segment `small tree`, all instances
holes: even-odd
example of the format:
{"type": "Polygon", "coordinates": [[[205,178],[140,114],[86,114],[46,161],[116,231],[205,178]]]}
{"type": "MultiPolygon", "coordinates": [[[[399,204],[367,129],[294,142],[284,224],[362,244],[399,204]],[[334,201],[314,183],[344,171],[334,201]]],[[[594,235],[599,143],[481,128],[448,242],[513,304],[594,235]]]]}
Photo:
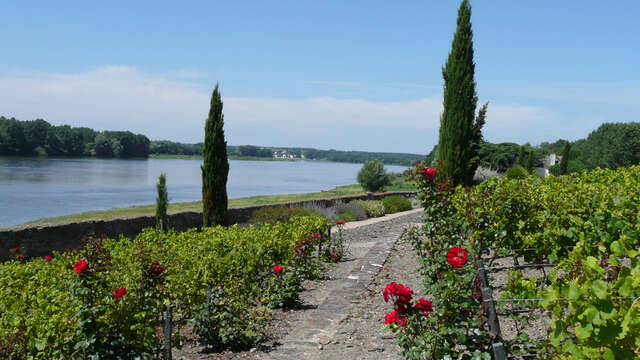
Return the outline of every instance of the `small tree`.
{"type": "Polygon", "coordinates": [[[386,186],[391,184],[391,178],[384,168],[384,165],[381,161],[374,159],[365,162],[363,166],[357,174],[357,180],[364,189],[371,192],[375,192],[382,189],[386,186]]]}
{"type": "Polygon", "coordinates": [[[161,173],[158,182],[157,187],[156,210],[156,228],[165,232],[168,228],[168,219],[167,215],[168,199],[168,195],[166,187],[166,174],[161,173]]]}
{"type": "Polygon", "coordinates": [[[206,121],[204,147],[203,151],[204,163],[201,167],[202,172],[203,194],[203,226],[227,225],[227,214],[228,200],[226,187],[229,169],[227,153],[227,147],[224,135],[224,119],[222,111],[223,107],[219,90],[219,84],[216,84],[212,94],[209,114],[206,121]]]}

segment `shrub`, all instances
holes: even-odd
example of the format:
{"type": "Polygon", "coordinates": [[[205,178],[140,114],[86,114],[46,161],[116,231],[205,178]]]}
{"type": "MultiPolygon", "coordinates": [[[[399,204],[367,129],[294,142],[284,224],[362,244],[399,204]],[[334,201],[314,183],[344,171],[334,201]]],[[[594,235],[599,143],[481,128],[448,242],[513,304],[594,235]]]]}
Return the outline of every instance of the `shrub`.
{"type": "Polygon", "coordinates": [[[391,196],[384,197],[382,201],[384,206],[387,213],[393,213],[410,210],[412,209],[411,203],[408,199],[401,195],[395,195],[391,196]]]}
{"type": "MultiPolygon", "coordinates": [[[[317,256],[298,258],[294,249],[299,242],[318,233],[319,242],[328,239],[326,219],[313,217],[295,217],[284,223],[245,228],[218,226],[178,233],[174,231],[165,232],[150,228],[146,229],[134,239],[90,239],[85,250],[60,254],[55,252],[51,262],[41,258],[29,262],[9,261],[0,265],[0,339],[0,354],[8,353],[36,358],[90,358],[96,354],[101,358],[144,358],[153,354],[159,341],[155,332],[158,315],[166,303],[174,304],[175,313],[182,318],[201,312],[206,296],[207,286],[224,289],[226,299],[235,303],[226,305],[233,314],[239,306],[247,319],[257,314],[253,299],[259,299],[263,290],[257,280],[261,271],[270,264],[310,268],[316,268],[317,256]],[[86,261],[86,268],[82,264],[78,260],[86,261]]],[[[239,321],[229,323],[244,333],[224,336],[244,336],[254,339],[250,325],[235,326],[239,321]]],[[[244,338],[239,338],[235,343],[245,343],[244,338]]]]}
{"type": "Polygon", "coordinates": [[[288,220],[295,216],[306,216],[311,215],[311,211],[304,208],[294,207],[283,206],[269,206],[263,207],[254,211],[249,219],[249,223],[254,224],[274,224],[278,222],[283,222],[288,220]]]}
{"type": "Polygon", "coordinates": [[[218,287],[212,294],[211,301],[201,306],[192,320],[193,330],[198,337],[198,343],[217,351],[227,349],[238,350],[247,349],[259,342],[265,337],[263,330],[266,324],[264,314],[261,314],[248,306],[246,301],[234,297],[230,294],[225,293],[222,287],[218,287]]]}
{"type": "Polygon", "coordinates": [[[505,177],[509,179],[523,179],[529,176],[529,172],[522,166],[521,165],[517,165],[513,167],[508,169],[505,174],[505,177]]]}
{"type": "Polygon", "coordinates": [[[357,182],[366,190],[372,192],[378,191],[391,184],[391,178],[387,173],[382,162],[374,159],[365,162],[363,166],[357,174],[357,182]]]}
{"type": "Polygon", "coordinates": [[[366,212],[367,216],[372,217],[377,217],[384,216],[385,212],[385,207],[381,201],[371,200],[354,200],[348,204],[354,205],[360,208],[366,212]]]}
{"type": "Polygon", "coordinates": [[[499,172],[498,171],[493,169],[480,166],[476,170],[473,180],[474,183],[477,184],[495,177],[502,177],[503,175],[499,172]]]}
{"type": "Polygon", "coordinates": [[[356,219],[354,214],[349,210],[342,210],[336,214],[336,220],[340,220],[346,222],[355,221],[356,219]]]}
{"type": "Polygon", "coordinates": [[[368,218],[366,211],[359,206],[355,204],[349,203],[345,204],[339,203],[333,207],[336,214],[338,214],[336,218],[331,220],[357,221],[364,220],[368,218]],[[340,218],[340,214],[344,214],[345,213],[351,213],[352,218],[348,219],[340,218]]]}

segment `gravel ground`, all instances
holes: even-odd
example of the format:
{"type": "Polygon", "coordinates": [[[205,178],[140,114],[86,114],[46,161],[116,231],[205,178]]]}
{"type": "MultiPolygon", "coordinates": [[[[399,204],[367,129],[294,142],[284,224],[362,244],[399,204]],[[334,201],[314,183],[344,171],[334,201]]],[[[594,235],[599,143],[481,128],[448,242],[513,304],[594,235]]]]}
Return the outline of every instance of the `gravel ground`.
{"type": "Polygon", "coordinates": [[[304,305],[299,309],[288,311],[276,311],[268,329],[271,339],[263,347],[242,352],[229,352],[208,354],[195,344],[189,344],[181,350],[173,350],[174,359],[384,359],[401,359],[400,349],[395,343],[395,336],[382,326],[385,314],[392,310],[391,305],[384,303],[381,293],[386,284],[392,281],[400,282],[413,288],[416,296],[420,296],[420,277],[414,272],[419,266],[410,245],[398,240],[406,227],[421,222],[421,212],[415,211],[382,221],[374,222],[368,221],[358,228],[356,223],[346,223],[342,235],[348,249],[344,261],[333,265],[329,268],[325,279],[305,282],[301,296],[304,305]]]}

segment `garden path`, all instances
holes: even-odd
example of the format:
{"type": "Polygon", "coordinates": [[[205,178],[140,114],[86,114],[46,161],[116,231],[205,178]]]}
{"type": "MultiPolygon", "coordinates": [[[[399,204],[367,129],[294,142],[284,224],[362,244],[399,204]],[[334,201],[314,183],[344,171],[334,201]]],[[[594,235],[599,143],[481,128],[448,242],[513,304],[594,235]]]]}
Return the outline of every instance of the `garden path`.
{"type": "MultiPolygon", "coordinates": [[[[345,224],[343,235],[349,250],[349,256],[330,271],[327,279],[318,290],[313,289],[305,294],[305,303],[318,306],[303,312],[298,320],[291,323],[291,329],[281,341],[282,345],[271,352],[255,358],[272,359],[401,359],[400,349],[395,343],[395,336],[389,330],[382,327],[385,314],[393,309],[382,300],[382,290],[389,281],[406,282],[417,267],[416,259],[411,255],[411,248],[398,241],[406,227],[420,221],[419,215],[423,211],[419,209],[380,219],[371,219],[345,224]]],[[[415,288],[414,281],[410,281],[415,288]]]]}
{"type": "Polygon", "coordinates": [[[395,343],[395,335],[389,330],[383,328],[384,315],[392,310],[392,305],[383,302],[382,291],[388,282],[394,281],[409,285],[414,291],[414,297],[420,297],[421,282],[420,277],[415,271],[419,266],[411,245],[399,240],[403,232],[407,227],[421,223],[422,208],[389,215],[384,217],[346,223],[343,230],[343,238],[348,249],[344,261],[333,265],[324,279],[305,282],[301,298],[303,302],[303,308],[279,313],[275,319],[276,335],[273,346],[263,350],[258,349],[237,353],[201,354],[188,356],[174,356],[174,359],[238,359],[289,360],[310,359],[314,360],[353,359],[402,359],[401,350],[395,343]]]}

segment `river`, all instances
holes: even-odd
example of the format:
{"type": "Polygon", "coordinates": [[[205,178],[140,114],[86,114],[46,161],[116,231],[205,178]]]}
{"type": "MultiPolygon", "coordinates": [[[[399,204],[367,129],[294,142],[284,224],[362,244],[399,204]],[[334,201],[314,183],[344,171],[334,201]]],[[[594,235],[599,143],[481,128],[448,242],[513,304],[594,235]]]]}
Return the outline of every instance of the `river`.
{"type": "MultiPolygon", "coordinates": [[[[95,210],[102,210],[155,203],[158,175],[163,172],[167,174],[167,186],[170,202],[183,202],[201,200],[201,160],[164,159],[124,160],[85,158],[28,158],[0,157],[0,227],[16,225],[42,218],[54,217],[95,210]]],[[[310,161],[237,161],[231,160],[227,187],[228,195],[230,199],[250,196],[313,192],[331,189],[337,186],[356,183],[356,176],[362,164],[310,161]]],[[[407,167],[399,166],[386,166],[387,171],[402,172],[407,167]]]]}

